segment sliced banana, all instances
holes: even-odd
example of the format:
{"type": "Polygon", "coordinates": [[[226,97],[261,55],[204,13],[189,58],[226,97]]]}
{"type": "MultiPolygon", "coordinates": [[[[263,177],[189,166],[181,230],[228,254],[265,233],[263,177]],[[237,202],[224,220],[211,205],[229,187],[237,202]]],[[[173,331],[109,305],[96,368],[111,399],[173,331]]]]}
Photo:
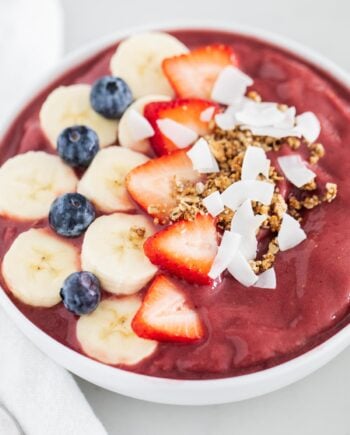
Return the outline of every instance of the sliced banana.
{"type": "Polygon", "coordinates": [[[82,268],[95,274],[99,279],[104,289],[109,292],[120,295],[136,293],[153,277],[157,270],[156,266],[152,264],[144,253],[143,246],[145,239],[154,233],[155,229],[153,225],[147,217],[139,215],[131,215],[119,213],[100,217],[91,224],[86,233],[83,241],[81,257],[82,261],[82,268]]]}
{"type": "Polygon", "coordinates": [[[135,205],[131,199],[125,186],[125,179],[127,174],[134,168],[144,163],[149,160],[145,155],[128,149],[114,146],[102,150],[98,153],[78,184],[78,192],[85,196],[95,204],[103,213],[111,213],[117,211],[131,211],[135,209],[135,205]]]}
{"type": "Polygon", "coordinates": [[[77,84],[68,86],[61,86],[53,90],[46,99],[41,108],[40,113],[40,122],[42,129],[50,141],[53,147],[56,148],[58,135],[66,128],[76,125],[84,125],[94,130],[98,136],[100,147],[104,147],[112,144],[116,142],[118,126],[118,121],[107,119],[95,112],[92,108],[90,102],[90,96],[91,86],[86,84],[77,84]]]}
{"type": "Polygon", "coordinates": [[[174,93],[169,83],[162,70],[162,61],[166,58],[181,54],[188,52],[188,48],[176,38],[168,34],[159,32],[152,32],[134,35],[120,43],[115,53],[111,59],[110,68],[113,75],[120,77],[126,81],[130,87],[135,99],[151,94],[160,94],[173,96],[174,93]]]}
{"type": "Polygon", "coordinates": [[[60,289],[65,279],[72,273],[80,270],[80,262],[78,249],[67,242],[63,241],[45,229],[31,229],[22,233],[17,237],[4,257],[2,265],[2,273],[5,281],[10,291],[19,299],[26,304],[39,307],[50,307],[55,305],[60,302],[60,289]]]}
{"type": "Polygon", "coordinates": [[[55,198],[64,193],[75,192],[78,180],[73,170],[62,162],[59,157],[40,151],[31,151],[24,154],[20,154],[6,161],[0,169],[0,215],[23,220],[32,220],[44,218],[48,215],[50,207],[55,198]]]}
{"type": "Polygon", "coordinates": [[[120,298],[111,298],[103,300],[95,311],[91,314],[80,317],[77,323],[77,337],[80,344],[85,353],[99,361],[109,364],[117,364],[132,365],[137,363],[154,352],[157,346],[157,342],[139,337],[135,334],[131,326],[132,320],[141,305],[141,300],[139,296],[134,295],[120,298]]]}
{"type": "Polygon", "coordinates": [[[128,124],[128,117],[132,109],[138,112],[142,115],[144,114],[144,107],[148,104],[152,102],[165,101],[169,101],[171,97],[163,95],[147,95],[149,96],[142,97],[135,101],[125,112],[120,120],[118,131],[118,141],[121,146],[133,149],[142,153],[149,153],[152,149],[150,143],[148,139],[137,141],[134,140],[128,124]]]}

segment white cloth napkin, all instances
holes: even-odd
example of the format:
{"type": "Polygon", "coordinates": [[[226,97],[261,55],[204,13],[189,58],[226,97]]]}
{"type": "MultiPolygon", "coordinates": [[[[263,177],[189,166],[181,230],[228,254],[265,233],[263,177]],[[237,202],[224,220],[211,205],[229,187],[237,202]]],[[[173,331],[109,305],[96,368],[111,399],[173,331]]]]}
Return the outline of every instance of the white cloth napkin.
{"type": "MultiPolygon", "coordinates": [[[[20,333],[0,307],[0,435],[16,435],[21,433],[4,409],[10,412],[26,435],[106,435],[106,431],[93,412],[71,375],[44,355],[20,333]]],[[[23,94],[27,92],[33,82],[38,82],[41,76],[56,63],[63,50],[63,36],[62,13],[58,0],[0,0],[0,123],[17,105],[23,94]]]]}
{"type": "MultiPolygon", "coordinates": [[[[27,340],[17,329],[0,308],[0,346],[1,350],[0,363],[0,401],[16,419],[26,435],[106,435],[106,431],[93,413],[89,405],[71,375],[44,355],[27,340]]],[[[0,435],[7,435],[6,426],[0,427],[0,435]]]]}

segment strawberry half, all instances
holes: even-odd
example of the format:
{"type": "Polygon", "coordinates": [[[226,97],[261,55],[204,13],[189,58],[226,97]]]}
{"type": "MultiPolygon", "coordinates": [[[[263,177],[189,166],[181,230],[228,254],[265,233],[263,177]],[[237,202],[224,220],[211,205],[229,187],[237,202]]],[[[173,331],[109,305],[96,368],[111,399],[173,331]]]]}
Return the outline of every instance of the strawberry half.
{"type": "Polygon", "coordinates": [[[212,102],[199,99],[180,99],[167,102],[152,102],[145,106],[144,115],[152,126],[155,132],[154,136],[149,139],[154,150],[158,155],[169,154],[174,151],[179,149],[173,141],[164,135],[162,133],[158,126],[157,121],[160,119],[170,119],[179,123],[191,129],[201,136],[208,134],[209,130],[209,122],[201,121],[201,114],[207,109],[213,107],[214,113],[219,110],[219,106],[212,102]]]}
{"type": "Polygon", "coordinates": [[[126,186],[132,198],[146,211],[152,216],[159,219],[161,223],[168,221],[170,211],[178,204],[174,193],[175,183],[179,181],[195,183],[200,180],[202,176],[194,169],[191,161],[187,155],[185,150],[181,150],[173,153],[173,154],[153,159],[137,167],[130,171],[126,178],[126,186]]]}
{"type": "Polygon", "coordinates": [[[234,52],[231,47],[220,44],[216,44],[198,48],[191,51],[189,53],[165,59],[162,65],[164,73],[170,82],[178,97],[185,98],[197,98],[210,99],[212,88],[219,74],[226,66],[233,65],[237,66],[238,62],[234,52]]]}
{"type": "Polygon", "coordinates": [[[141,307],[135,316],[132,322],[133,329],[138,336],[159,341],[190,342],[200,339],[204,336],[204,329],[198,314],[186,299],[184,292],[175,282],[163,275],[159,275],[153,281],[146,294],[141,307]]]}
{"type": "Polygon", "coordinates": [[[169,226],[147,239],[144,245],[144,251],[152,263],[191,283],[208,284],[212,282],[208,275],[218,249],[218,244],[215,220],[209,215],[197,215],[194,221],[179,221],[169,226]]]}

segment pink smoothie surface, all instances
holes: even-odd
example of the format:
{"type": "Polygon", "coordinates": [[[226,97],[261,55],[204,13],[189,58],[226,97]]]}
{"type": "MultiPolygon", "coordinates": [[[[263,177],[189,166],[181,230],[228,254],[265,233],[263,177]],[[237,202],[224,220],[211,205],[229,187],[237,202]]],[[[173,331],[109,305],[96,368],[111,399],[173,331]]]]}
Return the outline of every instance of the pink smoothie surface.
{"type": "MultiPolygon", "coordinates": [[[[334,202],[320,206],[304,216],[303,227],[307,234],[307,240],[295,248],[278,255],[275,265],[277,277],[277,290],[271,290],[243,287],[227,274],[213,286],[197,286],[181,283],[201,316],[206,328],[206,338],[195,344],[161,343],[154,354],[133,367],[121,367],[127,370],[154,376],[188,379],[202,379],[234,376],[264,369],[288,360],[307,351],[329,338],[350,322],[350,220],[347,214],[350,209],[350,90],[322,71],[294,55],[279,48],[251,38],[224,32],[200,30],[184,30],[171,32],[190,48],[211,43],[224,43],[232,46],[238,57],[241,69],[254,79],[254,88],[265,101],[274,101],[296,107],[298,113],[312,110],[321,121],[322,131],[319,140],[326,147],[326,155],[315,169],[318,174],[327,174],[327,179],[338,184],[338,196],[334,202]]],[[[54,151],[40,129],[38,114],[42,103],[50,91],[57,86],[78,83],[91,83],[100,76],[109,73],[109,61],[115,49],[114,45],[64,74],[30,102],[18,116],[5,135],[0,145],[0,163],[17,154],[32,150],[54,151]]],[[[52,337],[75,351],[83,353],[75,334],[76,317],[59,304],[52,308],[36,308],[25,305],[11,296],[1,276],[0,283],[17,307],[35,324],[52,337]]],[[[47,227],[47,220],[25,223],[0,218],[1,259],[19,233],[31,227],[47,227]]],[[[81,246],[82,237],[70,242],[81,246]]]]}

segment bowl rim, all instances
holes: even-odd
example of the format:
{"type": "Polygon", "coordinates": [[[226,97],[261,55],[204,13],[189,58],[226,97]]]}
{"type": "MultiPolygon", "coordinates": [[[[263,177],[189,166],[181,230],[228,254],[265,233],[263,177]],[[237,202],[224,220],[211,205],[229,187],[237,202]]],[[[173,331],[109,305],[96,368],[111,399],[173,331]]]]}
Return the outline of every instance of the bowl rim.
{"type": "MultiPolygon", "coordinates": [[[[154,377],[127,371],[106,365],[81,354],[60,343],[48,335],[28,319],[22,313],[10,299],[0,286],[0,304],[16,325],[38,348],[58,363],[75,374],[103,388],[134,398],[165,404],[190,405],[203,405],[227,403],[259,396],[286,386],[306,376],[321,367],[350,345],[350,325],[346,326],[324,342],[307,352],[288,361],[267,369],[252,373],[229,378],[198,380],[182,380],[154,377]]],[[[256,38],[282,48],[296,55],[326,72],[343,84],[350,87],[350,75],[332,61],[313,50],[286,37],[265,30],[228,21],[184,20],[176,20],[161,24],[157,23],[129,28],[115,32],[86,44],[64,57],[51,72],[39,80],[0,126],[0,137],[1,139],[18,114],[42,89],[69,69],[114,43],[132,34],[153,30],[167,31],[180,30],[214,30],[240,34],[256,38]]]]}

